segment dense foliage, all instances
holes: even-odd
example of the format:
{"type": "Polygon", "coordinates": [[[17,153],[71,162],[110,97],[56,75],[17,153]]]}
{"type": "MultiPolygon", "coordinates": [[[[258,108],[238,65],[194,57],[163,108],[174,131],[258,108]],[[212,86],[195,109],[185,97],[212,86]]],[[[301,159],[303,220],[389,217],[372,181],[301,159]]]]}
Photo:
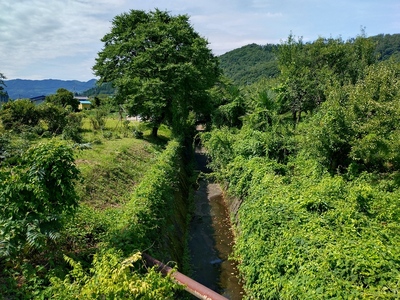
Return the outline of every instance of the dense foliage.
{"type": "Polygon", "coordinates": [[[46,246],[49,240],[54,240],[61,226],[63,215],[72,213],[78,205],[78,198],[75,192],[74,183],[79,173],[75,166],[72,149],[64,144],[53,142],[39,144],[28,149],[23,155],[19,163],[10,170],[0,170],[0,208],[0,257],[13,257],[24,251],[24,247],[37,249],[46,246]]]}
{"type": "Polygon", "coordinates": [[[140,264],[141,258],[141,253],[136,253],[127,258],[123,258],[120,252],[111,249],[106,251],[95,254],[93,261],[93,267],[89,273],[85,272],[80,263],[75,261],[68,257],[64,257],[74,269],[69,273],[63,281],[54,276],[51,281],[52,285],[44,295],[50,299],[135,299],[172,299],[174,296],[174,290],[176,286],[169,277],[164,278],[160,273],[154,269],[150,269],[144,275],[132,270],[137,269],[140,264]]]}
{"type": "Polygon", "coordinates": [[[373,41],[377,43],[377,46],[375,52],[378,56],[380,60],[387,60],[391,58],[393,58],[395,61],[400,62],[400,34],[378,34],[380,35],[370,37],[373,41]]]}
{"type": "Polygon", "coordinates": [[[242,125],[234,128],[217,124],[211,131],[203,134],[202,139],[211,159],[210,165],[214,170],[214,176],[226,187],[228,195],[239,198],[242,203],[237,214],[237,241],[233,257],[238,261],[248,299],[323,299],[340,298],[345,299],[378,298],[393,299],[399,297],[400,270],[399,266],[400,198],[398,151],[400,87],[400,66],[392,60],[380,62],[375,60],[371,40],[362,36],[346,41],[339,39],[319,39],[313,43],[304,44],[290,36],[278,51],[281,73],[277,80],[261,81],[241,90],[237,96],[241,98],[245,112],[240,118],[242,125]],[[293,110],[288,108],[287,103],[296,108],[303,107],[303,118],[292,118],[293,110]]]}
{"type": "Polygon", "coordinates": [[[168,124],[176,134],[187,126],[191,111],[199,115],[209,114],[211,107],[207,90],[213,86],[219,75],[218,60],[213,55],[206,40],[197,34],[189,23],[189,18],[185,15],[172,16],[165,12],[157,10],[148,13],[144,11],[132,10],[114,18],[111,32],[103,36],[104,48],[98,55],[94,69],[96,75],[100,77],[100,82],[112,82],[117,89],[116,97],[120,105],[125,102],[131,115],[140,115],[142,120],[149,121],[153,124],[153,135],[157,136],[158,127],[162,124],[168,124]]]}

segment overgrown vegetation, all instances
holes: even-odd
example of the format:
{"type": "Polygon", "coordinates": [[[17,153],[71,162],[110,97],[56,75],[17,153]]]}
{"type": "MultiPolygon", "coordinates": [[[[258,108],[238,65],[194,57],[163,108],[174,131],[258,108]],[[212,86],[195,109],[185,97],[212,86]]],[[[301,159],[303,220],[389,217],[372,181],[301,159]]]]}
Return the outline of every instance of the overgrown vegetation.
{"type": "Polygon", "coordinates": [[[1,128],[0,198],[2,203],[0,231],[1,239],[1,258],[0,293],[2,297],[24,299],[43,298],[66,299],[106,297],[152,299],[172,298],[175,290],[180,288],[168,278],[164,278],[155,270],[147,268],[141,258],[141,251],[151,248],[149,252],[161,259],[179,261],[181,267],[186,221],[185,205],[176,206],[176,190],[179,185],[179,178],[187,177],[175,172],[181,164],[179,143],[175,142],[160,160],[156,159],[164,150],[170,136],[170,131],[162,125],[157,140],[150,136],[151,130],[143,123],[122,121],[106,112],[99,115],[95,110],[75,113],[63,108],[60,104],[44,104],[32,107],[29,101],[19,100],[3,107],[2,111],[5,115],[11,107],[27,106],[39,120],[35,123],[14,117],[15,125],[9,129],[1,128]],[[154,202],[136,206],[128,203],[147,200],[130,200],[139,182],[148,186],[161,181],[166,183],[145,194],[154,202]],[[176,223],[176,228],[168,226],[156,227],[150,221],[145,224],[138,222],[132,224],[132,218],[139,220],[151,212],[151,219],[162,220],[167,212],[173,215],[168,220],[168,225],[177,221],[172,210],[178,208],[184,223],[176,223]],[[80,136],[80,142],[67,136],[69,124],[73,124],[80,136]],[[166,241],[157,237],[164,234],[167,240],[180,240],[173,244],[165,245],[166,241]],[[93,118],[101,121],[101,126],[93,126],[93,118]],[[141,132],[141,139],[135,139],[135,132],[141,132]],[[150,204],[154,210],[140,210],[150,204]],[[169,200],[165,198],[164,189],[168,190],[169,200]],[[169,176],[164,175],[167,166],[169,176]],[[179,237],[175,237],[175,232],[180,232],[179,237]],[[148,172],[150,164],[153,168],[148,172]]]}
{"type": "MultiPolygon", "coordinates": [[[[207,42],[192,29],[186,16],[174,17],[157,10],[153,12],[134,11],[114,18],[112,32],[102,39],[108,46],[101,52],[94,68],[105,82],[112,82],[117,89],[117,97],[95,97],[92,110],[80,112],[72,93],[63,89],[48,97],[43,105],[35,106],[28,100],[8,102],[0,110],[0,293],[3,299],[170,299],[182,288],[143,263],[142,252],[147,252],[163,261],[174,261],[180,269],[184,266],[190,180],[190,142],[196,122],[207,122],[207,130],[201,138],[208,151],[215,178],[223,184],[230,196],[239,198],[242,203],[237,214],[237,241],[233,258],[238,261],[248,299],[323,299],[398,298],[400,277],[400,200],[399,175],[400,67],[394,37],[380,36],[373,40],[362,36],[347,41],[332,38],[306,43],[292,35],[281,46],[249,47],[268,60],[268,64],[258,64],[257,55],[245,55],[245,60],[257,62],[237,79],[241,87],[219,76],[218,62],[207,47],[207,42]],[[126,111],[142,118],[141,122],[126,121],[126,111]],[[389,45],[386,50],[373,43],[376,39],[389,45]]],[[[233,56],[239,59],[244,49],[239,49],[233,56]]],[[[0,93],[5,78],[0,72],[0,93]]],[[[109,83],[104,88],[109,91],[113,89],[109,83]]]]}
{"type": "Polygon", "coordinates": [[[280,46],[278,56],[281,75],[276,80],[262,81],[241,89],[234,99],[240,99],[245,112],[237,117],[235,106],[224,105],[232,118],[203,134],[202,139],[208,151],[215,177],[225,186],[230,197],[239,197],[242,203],[237,214],[237,241],[233,257],[238,261],[248,299],[329,299],[333,298],[352,299],[394,299],[399,297],[400,270],[399,266],[400,198],[398,152],[400,85],[400,65],[393,60],[379,61],[374,55],[374,44],[363,36],[347,41],[339,39],[319,39],[312,43],[304,44],[301,39],[291,36],[280,46]]]}

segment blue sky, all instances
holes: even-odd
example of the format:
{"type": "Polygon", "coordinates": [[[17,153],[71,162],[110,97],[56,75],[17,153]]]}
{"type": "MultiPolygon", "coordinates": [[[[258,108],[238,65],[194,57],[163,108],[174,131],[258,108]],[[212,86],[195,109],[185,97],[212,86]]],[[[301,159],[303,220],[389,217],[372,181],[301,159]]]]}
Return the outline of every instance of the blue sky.
{"type": "Polygon", "coordinates": [[[121,0],[0,0],[0,71],[9,79],[57,79],[86,81],[94,77],[92,69],[97,54],[102,48],[101,38],[109,31],[113,17],[131,9],[150,10],[157,8],[168,11],[172,14],[188,14],[195,30],[209,41],[209,46],[217,56],[250,43],[264,44],[271,43],[277,44],[286,39],[291,32],[296,36],[302,36],[304,41],[312,41],[321,36],[348,39],[360,34],[361,28],[365,28],[367,36],[400,33],[400,0],[392,0],[274,0],[121,0]]]}

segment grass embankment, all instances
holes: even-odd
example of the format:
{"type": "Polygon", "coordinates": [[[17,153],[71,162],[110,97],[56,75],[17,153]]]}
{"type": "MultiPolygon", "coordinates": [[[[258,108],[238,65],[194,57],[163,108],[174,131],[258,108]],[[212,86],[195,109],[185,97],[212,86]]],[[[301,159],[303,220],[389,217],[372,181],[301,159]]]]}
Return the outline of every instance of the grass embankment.
{"type": "MultiPolygon", "coordinates": [[[[186,214],[184,205],[176,205],[176,199],[182,202],[186,200],[180,193],[181,176],[179,171],[185,169],[180,158],[180,144],[175,141],[169,142],[169,131],[165,128],[160,128],[158,139],[151,138],[150,131],[144,131],[143,139],[134,139],[133,130],[138,124],[121,122],[116,119],[108,118],[102,130],[91,130],[89,119],[84,119],[83,144],[76,144],[76,163],[81,173],[81,180],[76,182],[76,188],[80,197],[80,204],[74,216],[67,220],[58,240],[48,248],[21,256],[21,263],[8,264],[0,279],[0,294],[15,298],[32,299],[40,295],[57,299],[67,299],[79,297],[114,297],[130,295],[169,295],[173,289],[171,283],[152,271],[148,273],[140,260],[140,252],[150,247],[149,251],[160,259],[182,257],[185,234],[184,229],[186,214]],[[178,247],[171,246],[170,241],[179,243],[178,247]],[[118,279],[110,274],[118,274],[118,279]],[[176,231],[181,236],[175,237],[176,231]]],[[[32,145],[47,139],[37,137],[25,142],[32,145]]]]}
{"type": "MultiPolygon", "coordinates": [[[[120,174],[115,176],[107,176],[110,180],[104,190],[111,189],[114,181],[118,181],[121,173],[128,172],[129,166],[141,166],[142,173],[139,172],[140,182],[133,190],[127,202],[122,201],[117,204],[110,199],[94,201],[90,198],[82,204],[73,221],[66,227],[65,236],[70,238],[69,242],[75,245],[84,245],[75,260],[92,264],[90,277],[80,276],[72,283],[68,280],[60,281],[59,277],[53,277],[50,294],[54,295],[62,292],[65,297],[65,290],[72,291],[68,296],[85,297],[89,291],[92,295],[111,297],[124,295],[124,297],[136,297],[142,294],[148,297],[153,293],[155,298],[171,297],[176,286],[166,279],[163,279],[152,270],[148,274],[146,269],[140,264],[132,265],[127,275],[130,279],[123,278],[110,281],[104,280],[122,272],[120,268],[124,266],[123,258],[140,257],[140,252],[147,251],[159,259],[166,261],[178,261],[181,268],[185,250],[186,228],[188,212],[187,193],[187,170],[182,159],[181,147],[178,141],[172,140],[167,144],[165,149],[155,157],[148,147],[156,151],[159,146],[143,141],[135,147],[122,143],[122,147],[117,151],[116,155],[111,154],[113,163],[121,166],[117,168],[99,168],[106,173],[105,169],[114,170],[113,174],[120,174]],[[128,158],[139,150],[146,154],[140,156],[141,163],[137,163],[137,158],[126,164],[122,164],[122,158],[128,158]],[[95,281],[102,281],[102,285],[95,285],[95,281]],[[108,265],[107,260],[114,261],[113,265],[108,265]],[[146,163],[142,161],[151,156],[146,163]],[[93,262],[90,254],[94,254],[93,262]],[[138,292],[137,287],[143,290],[138,292]]],[[[116,151],[106,148],[112,152],[102,152],[105,157],[97,161],[106,165],[110,162],[104,158],[116,151]]],[[[91,172],[84,170],[90,174],[96,173],[96,164],[91,163],[91,172]]],[[[80,272],[80,266],[75,266],[70,275],[80,272]]],[[[128,186],[129,180],[120,184],[128,186]]],[[[120,196],[125,195],[126,191],[121,191],[120,196]]]]}
{"type": "Polygon", "coordinates": [[[104,129],[95,131],[91,129],[90,119],[84,119],[83,125],[84,133],[84,139],[87,143],[82,147],[76,149],[76,163],[81,173],[81,180],[77,182],[76,189],[80,199],[80,205],[73,219],[67,224],[66,229],[67,244],[71,243],[75,253],[87,252],[90,248],[98,248],[98,243],[107,241],[105,237],[120,221],[121,215],[125,209],[124,205],[129,202],[138,183],[140,183],[147,172],[155,162],[158,156],[162,153],[169,138],[168,129],[162,128],[160,138],[154,140],[150,135],[150,131],[144,131],[143,139],[133,138],[132,128],[141,126],[135,122],[122,124],[118,119],[110,117],[106,119],[104,129]]]}
{"type": "Polygon", "coordinates": [[[149,141],[129,138],[122,138],[111,140],[104,140],[99,144],[91,145],[92,149],[78,151],[77,156],[76,163],[82,175],[83,181],[76,186],[82,202],[96,208],[107,208],[121,204],[128,200],[133,190],[153,161],[162,150],[160,146],[152,144],[149,141]]]}

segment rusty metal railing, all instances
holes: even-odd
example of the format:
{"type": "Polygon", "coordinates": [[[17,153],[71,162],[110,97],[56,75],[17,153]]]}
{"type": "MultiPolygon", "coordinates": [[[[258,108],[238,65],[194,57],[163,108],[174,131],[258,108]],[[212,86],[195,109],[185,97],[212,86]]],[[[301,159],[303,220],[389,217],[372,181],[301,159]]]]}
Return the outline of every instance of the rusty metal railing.
{"type": "Polygon", "coordinates": [[[210,289],[194,280],[183,274],[177,271],[175,271],[170,267],[166,265],[147,254],[142,253],[142,257],[145,259],[146,263],[152,266],[158,266],[158,270],[164,275],[170,274],[171,277],[178,283],[184,286],[185,290],[195,296],[199,299],[210,300],[228,300],[227,298],[210,289]]]}

